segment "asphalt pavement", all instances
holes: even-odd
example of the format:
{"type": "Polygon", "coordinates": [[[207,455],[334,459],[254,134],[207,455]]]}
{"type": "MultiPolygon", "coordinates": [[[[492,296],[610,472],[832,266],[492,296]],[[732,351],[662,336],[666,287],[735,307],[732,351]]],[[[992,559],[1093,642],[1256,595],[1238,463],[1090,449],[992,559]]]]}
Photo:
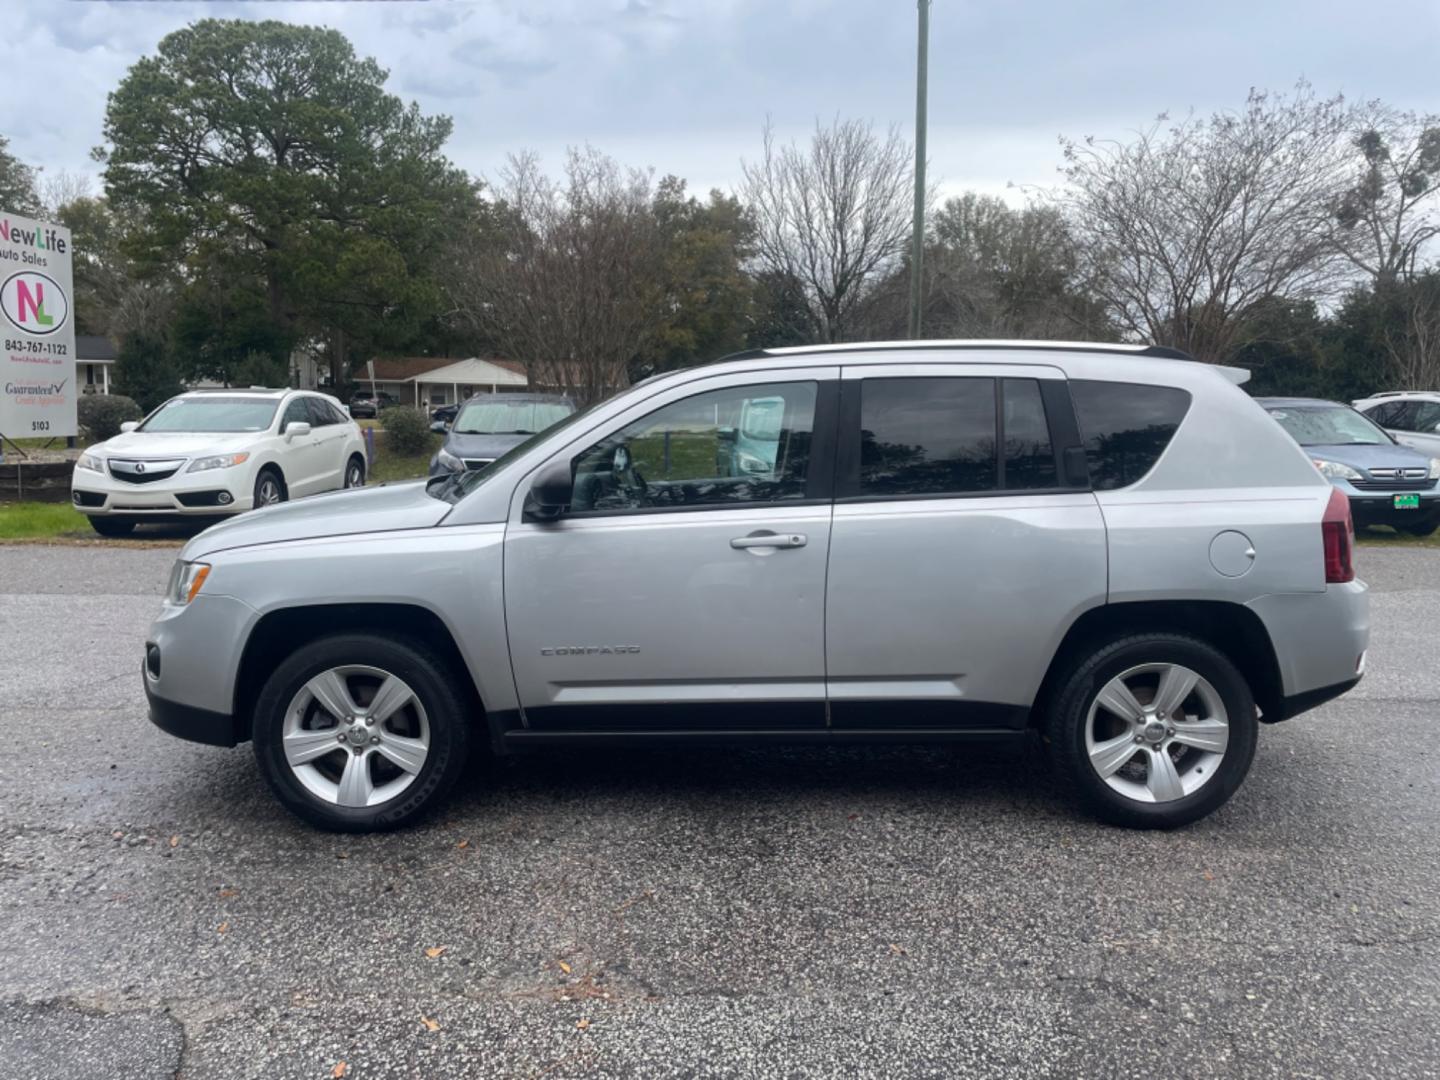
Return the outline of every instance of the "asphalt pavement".
{"type": "Polygon", "coordinates": [[[334,837],[294,822],[265,791],[247,746],[227,751],[178,742],[148,724],[139,675],[142,637],[158,602],[175,549],[0,546],[0,1075],[6,1078],[661,1077],[1440,1077],[1440,550],[1362,548],[1358,568],[1375,590],[1370,674],[1354,693],[1290,723],[1264,728],[1250,779],[1226,809],[1183,832],[1138,834],[1097,825],[1060,802],[1029,750],[906,748],[570,753],[478,766],[447,809],[417,829],[376,837],[334,837]]]}

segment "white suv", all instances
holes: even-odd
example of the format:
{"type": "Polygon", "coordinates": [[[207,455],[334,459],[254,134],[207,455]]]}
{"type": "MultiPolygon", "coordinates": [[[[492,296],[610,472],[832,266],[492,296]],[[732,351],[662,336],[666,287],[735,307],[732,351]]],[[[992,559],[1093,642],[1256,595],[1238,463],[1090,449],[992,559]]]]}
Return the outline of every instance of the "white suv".
{"type": "Polygon", "coordinates": [[[1354,407],[1389,432],[1401,443],[1434,458],[1440,458],[1440,392],[1400,391],[1381,393],[1353,402],[1354,407]]]}
{"type": "Polygon", "coordinates": [[[72,502],[102,536],[128,535],[139,522],[232,514],[323,491],[363,486],[367,463],[360,431],[335,400],[321,394],[290,390],[228,389],[190,391],[167,401],[140,423],[124,423],[121,435],[90,447],[80,457],[72,478],[72,502]]]}

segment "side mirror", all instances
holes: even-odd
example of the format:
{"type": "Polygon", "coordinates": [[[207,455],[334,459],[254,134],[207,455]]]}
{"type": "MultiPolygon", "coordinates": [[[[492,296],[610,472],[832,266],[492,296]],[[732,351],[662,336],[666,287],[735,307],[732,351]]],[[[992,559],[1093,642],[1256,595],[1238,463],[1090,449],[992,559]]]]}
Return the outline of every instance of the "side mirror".
{"type": "Polygon", "coordinates": [[[573,476],[570,461],[562,460],[546,466],[537,476],[527,497],[525,514],[534,520],[551,521],[558,519],[569,506],[573,495],[573,476]]]}
{"type": "Polygon", "coordinates": [[[287,424],[284,434],[287,440],[308,435],[311,433],[311,424],[301,421],[294,421],[287,424]]]}
{"type": "Polygon", "coordinates": [[[431,433],[444,434],[449,431],[449,425],[442,421],[434,421],[430,426],[431,433]]]}
{"type": "Polygon", "coordinates": [[[126,421],[121,423],[120,430],[122,433],[126,433],[134,431],[139,427],[139,422],[135,421],[126,421]]]}

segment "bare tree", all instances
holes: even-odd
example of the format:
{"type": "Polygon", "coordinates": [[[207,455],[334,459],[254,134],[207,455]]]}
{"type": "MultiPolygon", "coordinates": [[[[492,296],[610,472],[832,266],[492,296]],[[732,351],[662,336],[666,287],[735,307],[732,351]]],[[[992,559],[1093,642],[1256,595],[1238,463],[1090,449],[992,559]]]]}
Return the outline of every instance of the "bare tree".
{"type": "Polygon", "coordinates": [[[1440,215],[1434,198],[1440,187],[1440,117],[1401,111],[1379,102],[1369,102],[1354,111],[1351,122],[1351,141],[1355,152],[1348,169],[1346,184],[1335,205],[1335,239],[1338,249],[1378,286],[1414,276],[1421,251],[1440,231],[1440,215]]]}
{"type": "Polygon", "coordinates": [[[758,163],[743,162],[742,198],[750,207],[756,226],[756,261],[761,272],[802,283],[817,335],[824,341],[840,341],[852,330],[850,319],[869,286],[895,268],[910,240],[913,191],[913,152],[894,126],[881,138],[865,122],[836,120],[828,129],[817,124],[808,148],[776,145],[770,124],[764,129],[764,155],[758,163]]]}
{"type": "Polygon", "coordinates": [[[1340,98],[1319,100],[1303,82],[1287,99],[1252,90],[1242,111],[1167,123],[1164,116],[1129,142],[1063,139],[1068,187],[1057,196],[1070,216],[1090,266],[1087,278],[1125,331],[1155,343],[1181,348],[1206,361],[1222,361],[1239,343],[1245,314],[1270,297],[1298,300],[1329,295],[1346,269],[1330,240],[1332,211],[1342,187],[1346,115],[1340,98]]]}
{"type": "Polygon", "coordinates": [[[457,252],[452,294],[458,310],[508,358],[524,363],[532,383],[559,387],[587,405],[628,384],[627,365],[648,345],[667,319],[662,282],[663,250],[652,206],[653,185],[650,172],[623,169],[611,159],[589,147],[569,152],[561,183],[546,176],[532,153],[512,156],[494,191],[484,231],[467,239],[457,252]]]}

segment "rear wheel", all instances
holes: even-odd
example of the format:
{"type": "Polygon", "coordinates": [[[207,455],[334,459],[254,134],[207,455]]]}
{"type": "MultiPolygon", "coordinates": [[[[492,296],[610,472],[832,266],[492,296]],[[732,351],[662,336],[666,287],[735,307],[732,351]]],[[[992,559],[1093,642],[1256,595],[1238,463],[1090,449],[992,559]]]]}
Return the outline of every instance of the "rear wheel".
{"type": "Polygon", "coordinates": [[[1435,533],[1440,526],[1440,518],[1426,523],[1407,524],[1396,526],[1397,530],[1406,534],[1418,537],[1427,537],[1435,533]]]}
{"type": "Polygon", "coordinates": [[[365,462],[359,455],[352,455],[346,467],[343,487],[348,488],[354,488],[363,487],[365,483],[365,462]]]}
{"type": "Polygon", "coordinates": [[[1075,664],[1054,703],[1046,724],[1047,747],[1061,779],[1082,804],[1106,821],[1135,828],[1167,828],[1187,824],[1208,815],[1234,795],[1248,771],[1257,742],[1258,718],[1250,687],[1229,659],[1206,643],[1186,635],[1139,634],[1108,643],[1075,664]]]}
{"type": "Polygon", "coordinates": [[[88,520],[96,533],[104,537],[115,538],[129,536],[137,525],[133,519],[91,515],[88,520]]]}
{"type": "Polygon", "coordinates": [[[469,719],[446,664],[419,643],[389,640],[366,633],[323,638],[298,649],[267,681],[255,706],[253,746],[261,772],[283,805],[316,826],[339,831],[362,832],[393,828],[408,823],[438,802],[461,775],[467,762],[469,719]]]}

